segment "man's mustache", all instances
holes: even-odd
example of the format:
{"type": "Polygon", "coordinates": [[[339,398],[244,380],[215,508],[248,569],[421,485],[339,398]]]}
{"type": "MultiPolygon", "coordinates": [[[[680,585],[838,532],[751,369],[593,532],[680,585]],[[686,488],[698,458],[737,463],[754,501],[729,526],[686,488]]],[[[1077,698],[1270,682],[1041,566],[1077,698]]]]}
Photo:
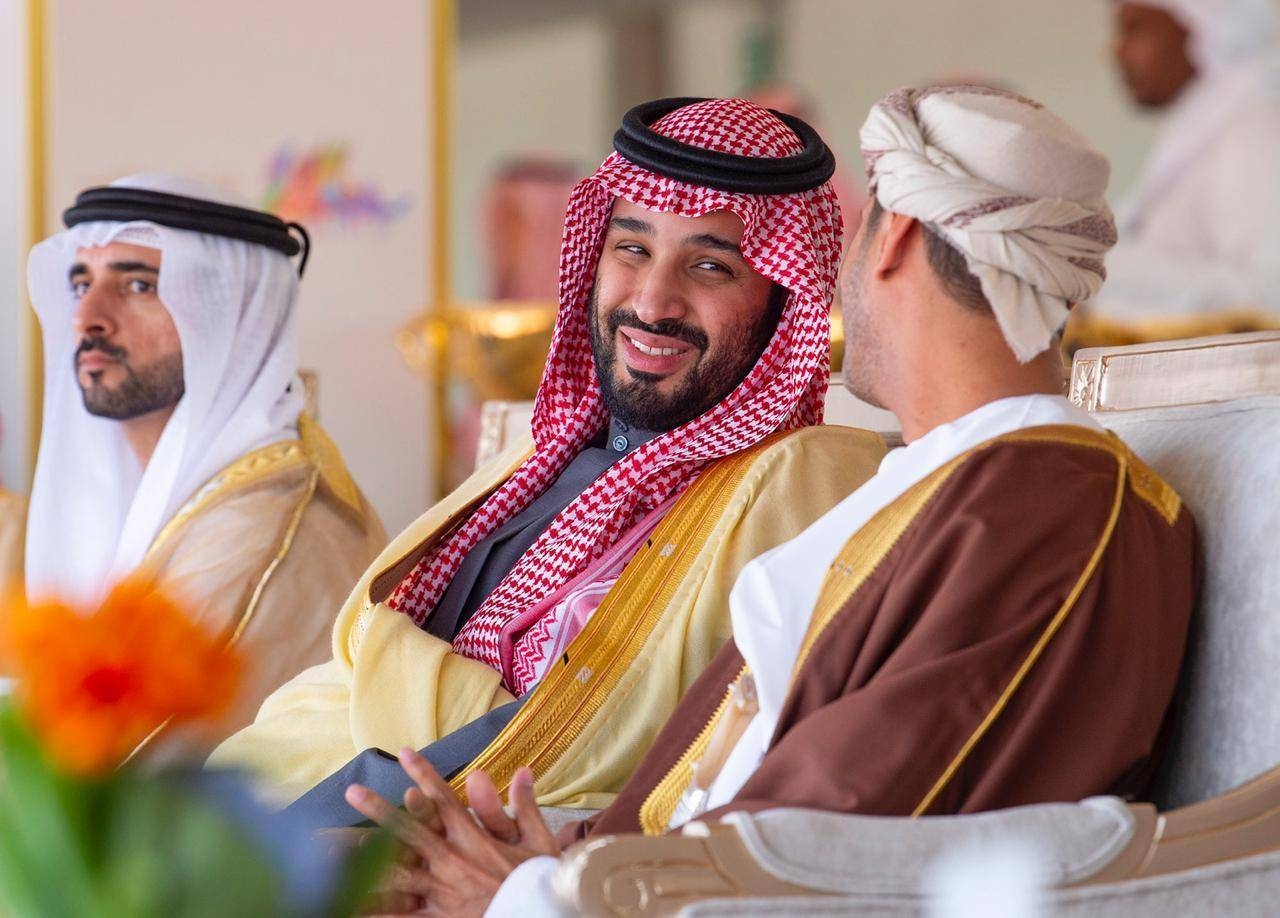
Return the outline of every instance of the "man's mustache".
{"type": "Polygon", "coordinates": [[[708,335],[701,329],[676,319],[664,319],[656,323],[650,324],[639,319],[635,312],[624,307],[620,307],[609,315],[608,324],[610,335],[615,335],[620,326],[624,325],[656,335],[676,339],[692,345],[702,351],[706,351],[709,344],[708,335]]]}
{"type": "Polygon", "coordinates": [[[101,338],[91,337],[82,340],[76,349],[74,357],[77,365],[82,354],[97,350],[106,356],[118,361],[123,361],[127,355],[127,351],[122,347],[112,344],[101,338]]]}

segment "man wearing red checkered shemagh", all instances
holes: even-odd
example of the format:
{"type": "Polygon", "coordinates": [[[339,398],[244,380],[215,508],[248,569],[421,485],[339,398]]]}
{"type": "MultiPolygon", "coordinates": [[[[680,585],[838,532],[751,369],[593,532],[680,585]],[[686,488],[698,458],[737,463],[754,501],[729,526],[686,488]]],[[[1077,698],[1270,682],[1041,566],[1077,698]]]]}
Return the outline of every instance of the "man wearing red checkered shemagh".
{"type": "Polygon", "coordinates": [[[873,433],[819,426],[828,377],[829,311],[840,254],[841,217],[829,179],[835,163],[823,141],[803,122],[741,100],[668,99],[629,111],[602,166],[575,188],[568,203],[560,267],[560,312],[528,439],[496,459],[401,534],[371,566],[336,620],[333,661],[303,673],[267,699],[254,724],[222,745],[211,761],[255,770],[297,812],[321,825],[353,824],[363,818],[342,801],[346,786],[355,781],[397,798],[410,779],[380,750],[419,749],[461,790],[471,768],[482,768],[502,785],[523,765],[534,769],[542,805],[597,808],[609,804],[686,689],[729,636],[728,593],[744,563],[795,536],[874,472],[884,447],[873,433]]]}

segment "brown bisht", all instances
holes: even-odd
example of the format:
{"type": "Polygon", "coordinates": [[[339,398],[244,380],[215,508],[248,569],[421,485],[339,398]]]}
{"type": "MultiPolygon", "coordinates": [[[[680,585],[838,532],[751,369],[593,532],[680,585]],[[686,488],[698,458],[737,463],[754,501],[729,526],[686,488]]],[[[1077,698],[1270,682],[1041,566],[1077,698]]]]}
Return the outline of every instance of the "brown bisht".
{"type": "MultiPolygon", "coordinates": [[[[1111,434],[1082,427],[1054,426],[1026,429],[994,438],[941,467],[883,509],[850,539],[828,572],[769,751],[732,802],[699,818],[786,806],[880,815],[955,814],[1104,794],[1144,794],[1157,760],[1199,580],[1199,557],[1193,520],[1175,493],[1111,434]]],[[[743,659],[731,641],[687,693],[615,804],[589,821],[567,828],[565,841],[585,834],[665,830],[726,692],[743,668],[743,659]]]]}

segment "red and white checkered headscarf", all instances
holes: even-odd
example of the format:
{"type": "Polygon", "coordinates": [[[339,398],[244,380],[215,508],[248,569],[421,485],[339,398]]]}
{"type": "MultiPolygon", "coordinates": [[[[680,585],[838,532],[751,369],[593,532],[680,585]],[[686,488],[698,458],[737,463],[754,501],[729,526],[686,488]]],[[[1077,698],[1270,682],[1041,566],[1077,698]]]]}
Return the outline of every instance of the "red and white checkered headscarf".
{"type": "MultiPolygon", "coordinates": [[[[454,641],[454,651],[501,670],[498,636],[508,621],[576,576],[649,511],[688,486],[708,463],[752,447],[773,432],[820,423],[828,376],[830,304],[840,256],[841,216],[830,183],[806,192],[767,195],[729,192],[689,184],[643,169],[615,152],[575,188],[568,204],[560,266],[560,311],[532,420],[535,452],[447,541],[425,557],[395,589],[387,604],[423,624],[469,550],[541,495],[608,420],[592,358],[588,321],[590,291],[615,197],[648,209],[693,218],[717,211],[732,211],[745,224],[741,255],[756,272],[791,291],[775,333],[755,366],[731,394],[698,418],[656,437],[617,461],[559,514],[473,615],[454,641]]],[[[787,157],[802,151],[796,134],[770,111],[740,99],[713,99],[678,108],[652,125],[657,133],[692,146],[752,157],[787,157]]],[[[514,694],[525,693],[533,667],[519,658],[533,650],[517,645],[514,694]]]]}

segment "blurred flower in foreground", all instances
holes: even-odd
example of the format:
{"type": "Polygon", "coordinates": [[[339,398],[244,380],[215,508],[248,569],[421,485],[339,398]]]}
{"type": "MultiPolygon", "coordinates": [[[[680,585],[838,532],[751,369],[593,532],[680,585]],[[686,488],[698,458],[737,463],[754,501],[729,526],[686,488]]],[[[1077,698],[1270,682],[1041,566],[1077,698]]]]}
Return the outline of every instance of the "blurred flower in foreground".
{"type": "Polygon", "coordinates": [[[215,718],[230,705],[241,664],[223,646],[223,637],[207,635],[146,582],[119,585],[95,612],[83,615],[56,601],[29,604],[15,597],[0,607],[0,669],[16,678],[13,696],[0,695],[0,916],[126,918],[348,918],[357,911],[389,862],[392,838],[384,834],[352,851],[330,853],[328,841],[314,838],[308,828],[264,809],[254,800],[248,778],[239,774],[143,768],[128,756],[158,727],[215,718]]]}
{"type": "Polygon", "coordinates": [[[16,678],[15,704],[53,761],[66,772],[81,776],[99,775],[115,768],[154,730],[165,724],[217,717],[231,702],[240,674],[240,662],[218,641],[190,622],[172,602],[146,584],[126,581],[115,588],[95,613],[84,615],[56,601],[29,605],[19,598],[10,600],[0,612],[0,652],[5,659],[3,668],[16,678]]]}

